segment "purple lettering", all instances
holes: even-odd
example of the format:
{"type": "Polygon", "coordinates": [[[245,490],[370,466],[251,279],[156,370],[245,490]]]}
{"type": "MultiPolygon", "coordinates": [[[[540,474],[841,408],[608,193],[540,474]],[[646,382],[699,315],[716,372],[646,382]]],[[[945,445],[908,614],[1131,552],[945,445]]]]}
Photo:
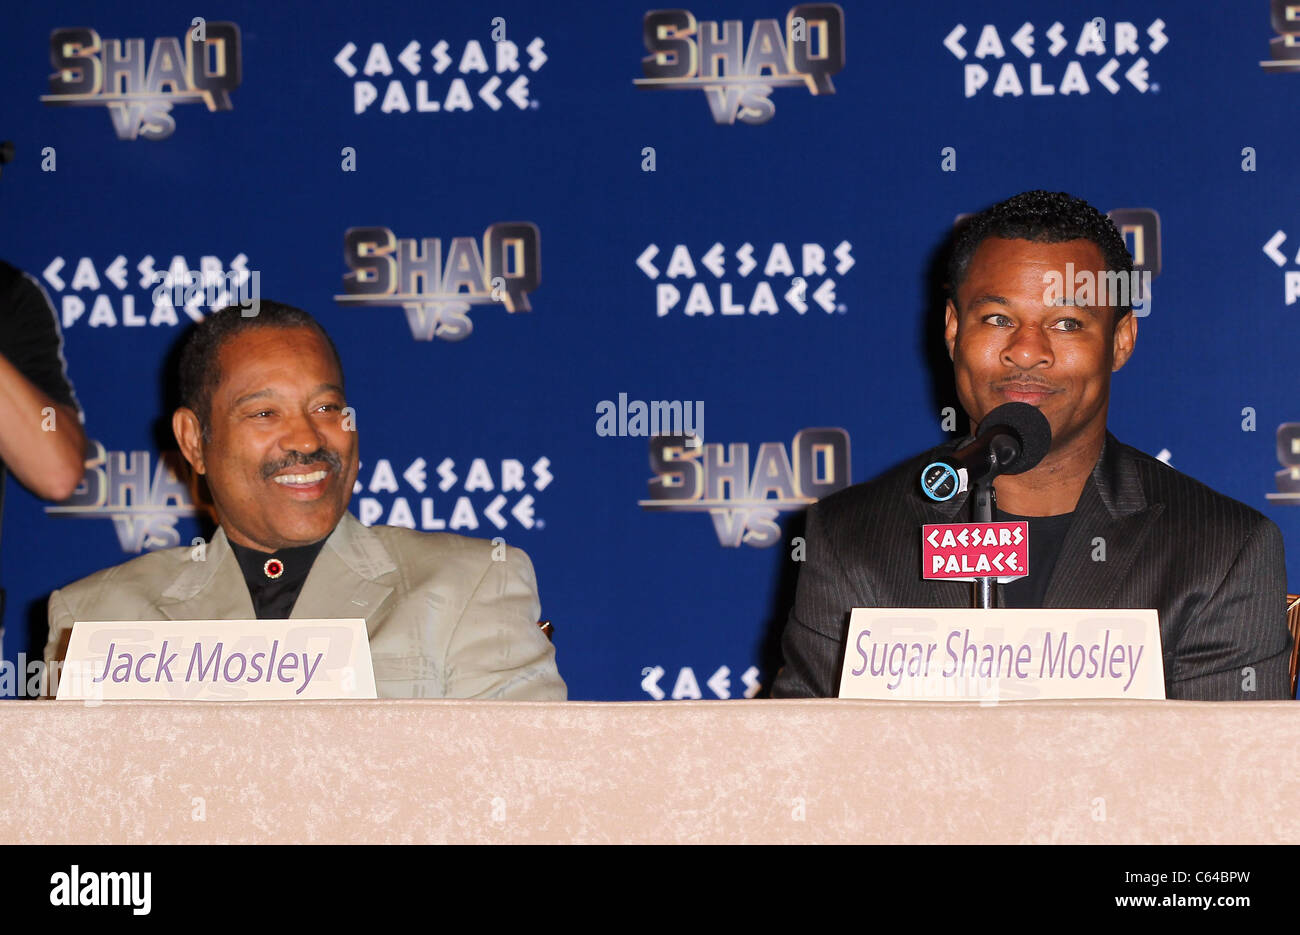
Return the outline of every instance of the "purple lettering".
{"type": "Polygon", "coordinates": [[[193,681],[193,673],[197,665],[199,671],[198,682],[206,679],[208,669],[212,670],[214,683],[219,672],[223,644],[219,642],[215,647],[205,666],[202,659],[202,643],[196,643],[192,652],[191,660],[186,675],[186,681],[193,681]]]}
{"type": "Polygon", "coordinates": [[[870,637],[871,633],[870,629],[864,629],[858,636],[856,642],[856,648],[858,653],[862,660],[860,667],[850,671],[853,676],[860,676],[866,671],[867,661],[867,655],[862,646],[862,641],[864,637],[870,637]]]}
{"type": "Polygon", "coordinates": [[[303,655],[303,665],[306,677],[302,685],[294,693],[299,694],[307,687],[323,658],[324,652],[317,654],[315,662],[308,669],[305,652],[303,655]]]}
{"type": "Polygon", "coordinates": [[[137,682],[146,683],[151,680],[142,674],[142,668],[143,664],[146,659],[155,658],[155,653],[146,653],[137,658],[134,668],[134,675],[137,682]]]}
{"type": "Polygon", "coordinates": [[[276,655],[278,648],[278,639],[273,641],[267,665],[265,681],[271,682],[276,661],[276,655]]]}
{"type": "Polygon", "coordinates": [[[1026,672],[1023,667],[1029,664],[1031,660],[1032,653],[1028,644],[1022,644],[1017,652],[1015,662],[1015,674],[1017,678],[1024,679],[1028,677],[1026,672]]]}
{"type": "Polygon", "coordinates": [[[1131,645],[1128,651],[1130,659],[1130,677],[1125,687],[1126,693],[1136,675],[1136,670],[1141,658],[1144,647],[1139,646],[1137,650],[1136,657],[1133,656],[1132,647],[1131,645]]]}
{"type": "Polygon", "coordinates": [[[247,669],[247,658],[241,653],[234,653],[226,659],[223,669],[223,673],[224,677],[227,682],[235,682],[240,680],[244,675],[247,669]],[[232,666],[237,660],[239,664],[239,668],[237,674],[231,675],[232,666]]]}
{"type": "Polygon", "coordinates": [[[98,677],[92,678],[92,682],[99,683],[108,678],[108,671],[114,654],[115,642],[111,642],[109,652],[106,658],[104,672],[98,677]]]}
{"type": "Polygon", "coordinates": [[[122,662],[113,670],[112,680],[117,683],[121,683],[130,681],[132,666],[132,659],[130,654],[122,651],[121,656],[122,662]]]}
{"type": "Polygon", "coordinates": [[[1081,644],[1076,644],[1069,649],[1067,660],[1068,673],[1071,678],[1077,679],[1082,673],[1086,658],[1086,652],[1081,644]]]}
{"type": "Polygon", "coordinates": [[[1055,677],[1059,668],[1061,673],[1065,674],[1065,654],[1067,638],[1063,633],[1054,658],[1052,654],[1052,635],[1049,631],[1044,637],[1044,646],[1043,659],[1040,665],[1039,677],[1043,678],[1045,669],[1047,677],[1055,677]]]}
{"type": "Polygon", "coordinates": [[[162,680],[162,677],[165,673],[167,681],[172,682],[173,678],[170,668],[171,664],[176,660],[178,653],[167,654],[168,641],[164,639],[159,655],[160,659],[160,663],[155,675],[155,682],[162,680]]]}
{"type": "Polygon", "coordinates": [[[1109,673],[1111,678],[1119,678],[1121,673],[1116,666],[1123,662],[1125,655],[1125,651],[1123,647],[1117,644],[1111,651],[1109,663],[1109,673]]]}

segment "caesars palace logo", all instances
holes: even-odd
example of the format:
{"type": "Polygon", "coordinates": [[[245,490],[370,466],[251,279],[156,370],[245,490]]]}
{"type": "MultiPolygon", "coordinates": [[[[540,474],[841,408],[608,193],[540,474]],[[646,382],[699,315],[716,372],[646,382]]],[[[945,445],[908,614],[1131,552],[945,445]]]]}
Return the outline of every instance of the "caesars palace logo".
{"type": "MultiPolygon", "coordinates": [[[[1296,252],[1294,258],[1289,259],[1287,253],[1282,250],[1287,243],[1288,235],[1284,230],[1278,228],[1262,247],[1262,251],[1277,267],[1283,271],[1282,282],[1283,303],[1287,306],[1292,306],[1300,297],[1300,268],[1299,268],[1287,269],[1288,263],[1300,267],[1300,244],[1296,246],[1296,252]]],[[[1293,247],[1287,246],[1288,252],[1293,247]]]]}
{"type": "Polygon", "coordinates": [[[380,113],[389,114],[470,112],[485,107],[492,112],[509,111],[508,103],[518,110],[536,110],[540,104],[532,97],[529,75],[537,73],[548,60],[541,37],[533,37],[522,46],[508,38],[506,20],[499,16],[491,19],[491,32],[487,44],[473,38],[454,44],[443,38],[426,46],[414,39],[390,44],[372,42],[361,61],[358,44],[348,41],[333,58],[334,64],[352,83],[352,109],[357,116],[376,106],[380,113]]]}
{"type": "Polygon", "coordinates": [[[545,520],[536,515],[536,495],[547,488],[553,479],[550,459],[544,455],[527,458],[475,458],[456,460],[448,456],[435,461],[418,457],[404,464],[380,457],[371,466],[362,462],[354,488],[357,516],[367,526],[377,523],[431,532],[448,531],[481,536],[514,527],[522,530],[545,529],[545,520]]]}
{"type": "Polygon", "coordinates": [[[643,78],[633,79],[636,86],[649,90],[703,90],[715,124],[765,124],[776,112],[770,97],[775,86],[805,86],[812,95],[834,94],[831,78],[843,69],[845,58],[843,10],[836,4],[812,3],[793,6],[786,15],[784,26],[776,19],[755,20],[747,30],[743,20],[698,21],[688,9],[656,10],[645,13],[642,38],[649,54],[642,59],[643,78]]]}
{"type": "Polygon", "coordinates": [[[1068,26],[1056,20],[1045,28],[1026,21],[1017,27],[983,24],[970,46],[972,29],[958,22],[945,36],[942,43],[963,66],[964,97],[990,93],[995,97],[1050,96],[1089,95],[1095,84],[1114,96],[1128,86],[1142,93],[1159,91],[1159,85],[1150,79],[1148,55],[1157,56],[1168,43],[1163,19],[1158,18],[1143,27],[1128,21],[1110,22],[1100,16],[1068,26]]]}
{"type": "Polygon", "coordinates": [[[702,443],[684,436],[657,436],[650,440],[650,465],[654,475],[648,482],[650,498],[638,503],[646,511],[709,513],[720,544],[726,547],[769,547],[780,542],[782,534],[776,518],[780,512],[798,510],[850,484],[850,445],[848,433],[840,428],[807,428],[797,432],[789,448],[781,442],[762,442],[752,462],[748,443],[702,443]]]}
{"type": "MultiPolygon", "coordinates": [[[[483,528],[501,532],[512,526],[524,530],[545,528],[544,520],[535,515],[535,494],[545,490],[552,481],[549,458],[542,456],[528,459],[442,458],[435,463],[416,457],[397,474],[390,459],[378,458],[371,467],[362,462],[353,488],[358,518],[367,526],[381,521],[388,525],[431,531],[475,532],[483,528]]],[[[89,441],[83,481],[67,500],[44,507],[49,516],[112,520],[122,551],[130,554],[182,545],[176,521],[213,513],[210,498],[178,451],[163,452],[106,450],[102,442],[89,441]]],[[[190,544],[201,549],[203,539],[192,539],[190,544]]]]}
{"type": "Polygon", "coordinates": [[[343,276],[343,294],[334,296],[337,303],[350,307],[402,306],[414,339],[461,341],[474,331],[469,312],[472,305],[499,304],[510,313],[531,311],[528,296],[541,282],[540,237],[537,226],[526,222],[500,222],[489,225],[483,236],[482,251],[474,237],[453,237],[444,256],[441,238],[398,238],[386,227],[360,227],[347,229],[344,236],[344,261],[351,271],[343,276]]]}
{"type": "Polygon", "coordinates": [[[144,38],[102,39],[96,30],[82,27],[54,29],[50,39],[50,59],[55,70],[49,77],[49,92],[40,99],[51,106],[106,106],[119,140],[161,140],[170,137],[176,128],[171,110],[174,103],[205,103],[209,111],[232,110],[230,93],[241,84],[240,28],[232,22],[207,22],[196,16],[183,40],[169,36],[156,38],[147,56],[144,38]]]}
{"type": "Polygon", "coordinates": [[[828,314],[845,314],[848,308],[836,295],[837,280],[855,266],[851,244],[844,239],[836,244],[802,243],[789,248],[780,242],[758,247],[748,241],[729,250],[719,241],[693,255],[685,243],[662,248],[651,242],[636,259],[636,265],[655,285],[656,317],[661,318],[677,312],[685,316],[771,316],[783,311],[804,315],[811,309],[828,314]]]}
{"type": "MultiPolygon", "coordinates": [[[[1279,425],[1276,434],[1276,456],[1281,469],[1274,474],[1276,492],[1268,492],[1266,496],[1268,500],[1279,504],[1300,506],[1300,422],[1287,422],[1279,425]]],[[[1284,306],[1292,306],[1300,297],[1300,269],[1284,269],[1290,262],[1300,267],[1300,248],[1291,260],[1282,249],[1287,240],[1287,233],[1279,228],[1263,245],[1262,251],[1275,265],[1283,270],[1282,294],[1284,306]]],[[[1300,3],[1291,6],[1300,17],[1300,3]]]]}
{"type": "Polygon", "coordinates": [[[183,256],[176,255],[162,268],[152,254],[132,263],[120,253],[110,261],[98,263],[88,255],[77,258],[53,257],[40,274],[63,328],[170,327],[204,320],[205,312],[233,305],[254,310],[260,297],[260,271],[249,269],[246,255],[240,252],[226,265],[215,255],[200,256],[195,267],[183,256]]]}

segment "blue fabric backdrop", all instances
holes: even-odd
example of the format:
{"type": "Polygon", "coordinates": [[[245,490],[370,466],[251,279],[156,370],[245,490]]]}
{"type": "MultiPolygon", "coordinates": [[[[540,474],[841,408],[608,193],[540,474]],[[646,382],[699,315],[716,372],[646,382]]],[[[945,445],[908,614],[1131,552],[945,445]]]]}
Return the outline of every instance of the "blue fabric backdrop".
{"type": "Polygon", "coordinates": [[[215,37],[226,21],[239,27],[224,77],[214,48],[205,70],[222,93],[169,97],[174,131],[159,139],[156,96],[63,107],[51,94],[51,38],[57,29],[94,29],[108,51],[156,57],[155,81],[198,24],[173,3],[92,4],[59,1],[9,7],[0,28],[0,135],[18,148],[0,180],[0,255],[41,278],[64,326],[69,371],[107,465],[93,470],[76,511],[43,504],[10,482],[3,529],[4,656],[40,650],[45,597],[54,588],[155,545],[188,543],[202,528],[188,506],[152,487],[160,453],[168,449],[166,362],[190,318],[184,310],[154,309],[153,270],[256,271],[262,295],[310,309],[342,349],[364,460],[353,509],[368,520],[503,537],[532,555],[538,572],[544,615],[556,623],[557,657],[574,699],[750,696],[770,683],[797,564],[791,560],[802,494],[818,492],[805,471],[788,483],[783,471],[799,432],[841,428],[814,462],[828,486],[862,480],[944,437],[943,408],[953,404],[938,342],[933,253],[957,216],[1028,188],[1068,189],[1107,211],[1149,209],[1141,227],[1145,264],[1160,257],[1134,360],[1115,378],[1111,429],[1126,441],[1274,517],[1289,543],[1291,581],[1300,584],[1300,511],[1283,499],[1276,432],[1300,416],[1290,335],[1300,274],[1300,179],[1293,107],[1300,74],[1260,63],[1291,50],[1271,47],[1271,3],[1071,2],[842,3],[843,66],[823,40],[835,38],[835,13],[824,6],[733,0],[695,4],[696,40],[780,56],[802,16],[821,78],[636,84],[645,77],[646,8],[629,2],[227,3],[203,12],[215,37]],[[538,250],[504,250],[506,285],[536,277],[524,312],[491,300],[491,278],[464,241],[454,249],[484,302],[412,313],[426,329],[438,313],[447,336],[418,341],[398,299],[384,306],[338,299],[346,295],[345,235],[351,228],[383,228],[422,251],[434,237],[446,262],[456,238],[471,238],[479,252],[494,225],[534,224],[538,250]],[[703,495],[733,501],[715,512],[647,508],[654,491],[649,438],[602,433],[601,401],[677,401],[702,409],[706,459],[757,464],[775,506],[747,506],[744,483],[714,481],[703,495]]]}

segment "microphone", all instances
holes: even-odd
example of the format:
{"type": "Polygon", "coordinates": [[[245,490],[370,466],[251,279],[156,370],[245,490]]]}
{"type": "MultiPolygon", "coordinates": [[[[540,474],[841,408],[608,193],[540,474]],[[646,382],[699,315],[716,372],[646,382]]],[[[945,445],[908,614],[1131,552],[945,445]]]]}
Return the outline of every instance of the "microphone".
{"type": "Polygon", "coordinates": [[[1037,408],[1025,402],[1009,402],[988,413],[981,424],[979,436],[968,445],[926,466],[921,473],[922,491],[935,502],[944,502],[967,490],[970,486],[990,481],[999,475],[1023,473],[1037,466],[1051,448],[1051,430],[1048,421],[1037,408]]]}

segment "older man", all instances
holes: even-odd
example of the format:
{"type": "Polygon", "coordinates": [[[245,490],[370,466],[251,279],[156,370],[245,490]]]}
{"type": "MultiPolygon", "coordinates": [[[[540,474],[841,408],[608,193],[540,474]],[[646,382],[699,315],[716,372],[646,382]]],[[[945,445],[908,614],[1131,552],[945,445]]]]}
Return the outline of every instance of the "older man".
{"type": "Polygon", "coordinates": [[[563,701],[567,690],[556,668],[552,646],[537,625],[539,604],[532,565],[524,552],[475,539],[388,527],[366,528],[346,511],[358,470],[358,443],[337,351],[321,327],[302,310],[262,300],[258,314],[247,318],[238,307],[223,309],[197,326],[181,357],[181,407],[173,414],[173,429],[183,455],[208,484],[220,527],[200,562],[188,547],[155,552],[97,573],[56,592],[50,597],[47,661],[61,659],[76,620],[308,618],[365,617],[378,690],[380,697],[440,697],[563,701]]]}
{"type": "MultiPolygon", "coordinates": [[[[1285,698],[1289,693],[1290,638],[1284,617],[1285,567],[1280,530],[1265,517],[1115,439],[1106,429],[1111,373],[1123,367],[1134,350],[1138,328],[1127,295],[1089,302],[1086,292],[1051,288],[1053,283],[1077,283],[1077,271],[1092,272],[1095,281],[1118,281],[1105,273],[1131,273],[1132,260],[1114,223],[1091,206],[1064,193],[1032,192],[1016,196],[974,217],[954,242],[944,329],[960,402],[975,426],[999,405],[1017,400],[1038,407],[1052,428],[1051,450],[1033,470],[996,478],[997,519],[1029,521],[1031,575],[999,589],[1000,607],[1155,608],[1159,615],[1167,698],[1208,700],[1285,698]]],[[[971,607],[969,584],[921,580],[920,526],[964,520],[965,495],[940,504],[921,496],[920,469],[962,441],[924,453],[873,482],[848,487],[808,509],[806,558],[783,637],[785,664],[772,689],[777,698],[836,694],[849,612],[854,607],[971,607]]]]}

